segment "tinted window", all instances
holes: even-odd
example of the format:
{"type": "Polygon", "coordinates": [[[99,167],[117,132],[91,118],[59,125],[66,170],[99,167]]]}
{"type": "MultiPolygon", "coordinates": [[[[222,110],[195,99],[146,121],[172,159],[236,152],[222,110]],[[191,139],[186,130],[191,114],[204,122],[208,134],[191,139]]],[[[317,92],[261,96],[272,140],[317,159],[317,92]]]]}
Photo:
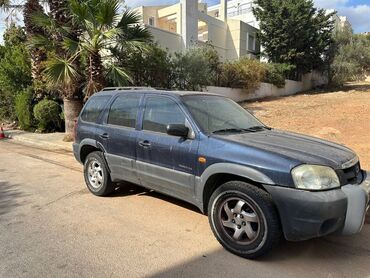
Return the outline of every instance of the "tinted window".
{"type": "Polygon", "coordinates": [[[246,129],[257,126],[264,126],[261,122],[235,102],[227,98],[215,96],[205,96],[187,96],[183,97],[185,104],[196,121],[205,132],[209,134],[219,130],[236,129],[246,129]]]}
{"type": "Polygon", "coordinates": [[[108,120],[108,124],[110,124],[122,126],[135,128],[137,115],[139,107],[140,95],[126,95],[122,96],[119,96],[113,103],[110,109],[108,120]]]}
{"type": "Polygon", "coordinates": [[[185,117],[183,113],[177,104],[172,100],[168,98],[160,97],[151,97],[147,99],[143,123],[143,130],[149,130],[159,132],[166,133],[166,126],[169,124],[185,124],[185,117]]]}
{"type": "Polygon", "coordinates": [[[110,96],[101,96],[99,97],[92,97],[87,103],[81,116],[82,120],[89,122],[96,122],[105,105],[108,101],[110,98],[110,96]]]}

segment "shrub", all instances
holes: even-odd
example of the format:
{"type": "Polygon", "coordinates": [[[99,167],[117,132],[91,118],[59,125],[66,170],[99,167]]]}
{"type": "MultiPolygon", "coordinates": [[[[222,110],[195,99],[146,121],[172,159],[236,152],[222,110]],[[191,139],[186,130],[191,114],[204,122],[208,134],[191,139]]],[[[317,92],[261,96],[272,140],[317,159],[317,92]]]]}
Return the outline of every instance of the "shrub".
{"type": "Polygon", "coordinates": [[[259,84],[263,79],[266,73],[266,69],[264,65],[260,62],[258,60],[246,58],[239,58],[241,59],[232,62],[228,62],[224,63],[222,69],[220,77],[220,85],[225,87],[238,88],[243,88],[249,90],[258,88],[259,84]]]}
{"type": "Polygon", "coordinates": [[[118,65],[129,70],[132,80],[132,84],[136,86],[147,86],[163,88],[170,88],[171,70],[171,55],[164,49],[163,49],[156,44],[149,44],[145,49],[127,48],[121,51],[118,51],[115,55],[120,58],[118,60],[118,65]]]}
{"type": "Polygon", "coordinates": [[[287,64],[271,63],[267,63],[266,65],[265,63],[266,70],[266,74],[263,80],[263,82],[269,83],[273,84],[279,88],[281,88],[285,86],[285,79],[287,79],[289,75],[293,72],[295,68],[293,65],[287,64]]]}
{"type": "Polygon", "coordinates": [[[176,53],[172,61],[173,72],[172,79],[173,83],[172,87],[183,90],[200,90],[206,86],[215,84],[217,76],[217,70],[220,64],[217,52],[210,46],[206,45],[207,46],[199,46],[190,49],[184,53],[176,53]]]}
{"type": "Polygon", "coordinates": [[[31,64],[29,55],[25,45],[26,37],[22,27],[17,27],[13,24],[5,31],[3,45],[0,46],[0,108],[0,119],[16,120],[17,116],[15,109],[15,99],[18,94],[27,88],[32,84],[31,69],[31,64]]]}
{"type": "Polygon", "coordinates": [[[33,125],[32,105],[32,101],[33,93],[31,89],[26,89],[18,94],[15,99],[15,112],[18,120],[19,126],[21,129],[25,130],[29,130],[33,125]]]}
{"type": "Polygon", "coordinates": [[[43,132],[48,131],[53,131],[60,130],[62,125],[62,120],[60,116],[61,112],[61,108],[58,103],[52,100],[48,100],[44,99],[37,104],[35,106],[33,112],[34,110],[34,116],[37,121],[37,125],[39,130],[43,132]]]}

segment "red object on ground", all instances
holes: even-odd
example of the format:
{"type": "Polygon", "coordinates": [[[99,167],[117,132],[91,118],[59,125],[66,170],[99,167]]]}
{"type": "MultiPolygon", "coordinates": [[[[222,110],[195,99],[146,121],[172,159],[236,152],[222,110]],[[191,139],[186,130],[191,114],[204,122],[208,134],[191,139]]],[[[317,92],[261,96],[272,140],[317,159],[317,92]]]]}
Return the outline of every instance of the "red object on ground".
{"type": "Polygon", "coordinates": [[[3,127],[1,127],[0,132],[0,139],[2,139],[6,138],[5,134],[4,133],[3,127]]]}

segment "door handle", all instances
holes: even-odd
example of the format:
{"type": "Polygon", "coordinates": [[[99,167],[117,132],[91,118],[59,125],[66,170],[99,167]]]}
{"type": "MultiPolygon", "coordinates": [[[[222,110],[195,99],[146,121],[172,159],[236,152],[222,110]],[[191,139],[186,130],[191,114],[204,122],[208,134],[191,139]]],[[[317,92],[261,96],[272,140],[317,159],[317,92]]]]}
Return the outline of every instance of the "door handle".
{"type": "Polygon", "coordinates": [[[102,133],[104,134],[99,135],[100,138],[105,139],[109,139],[109,135],[106,133],[102,133]]]}
{"type": "Polygon", "coordinates": [[[150,142],[147,140],[143,140],[145,141],[139,141],[139,145],[145,148],[147,148],[151,146],[150,142]]]}

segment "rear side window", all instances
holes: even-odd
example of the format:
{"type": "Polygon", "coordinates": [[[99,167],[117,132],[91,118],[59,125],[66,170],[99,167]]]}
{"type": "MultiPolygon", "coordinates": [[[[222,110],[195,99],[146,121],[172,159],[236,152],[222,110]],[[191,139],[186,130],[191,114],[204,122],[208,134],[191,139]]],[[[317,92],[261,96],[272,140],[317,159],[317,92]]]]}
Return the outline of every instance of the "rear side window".
{"type": "Polygon", "coordinates": [[[108,124],[116,125],[121,126],[135,128],[136,124],[136,120],[139,108],[139,104],[141,96],[139,95],[123,95],[116,98],[111,106],[108,118],[108,124]]]}
{"type": "Polygon", "coordinates": [[[98,96],[96,97],[92,97],[88,102],[82,113],[81,118],[83,121],[90,122],[96,122],[106,103],[107,103],[111,96],[98,96]]]}
{"type": "Polygon", "coordinates": [[[176,103],[172,100],[168,98],[162,97],[149,97],[146,102],[144,118],[143,123],[143,129],[164,133],[166,133],[166,128],[168,124],[185,124],[185,117],[182,111],[176,103]]]}

